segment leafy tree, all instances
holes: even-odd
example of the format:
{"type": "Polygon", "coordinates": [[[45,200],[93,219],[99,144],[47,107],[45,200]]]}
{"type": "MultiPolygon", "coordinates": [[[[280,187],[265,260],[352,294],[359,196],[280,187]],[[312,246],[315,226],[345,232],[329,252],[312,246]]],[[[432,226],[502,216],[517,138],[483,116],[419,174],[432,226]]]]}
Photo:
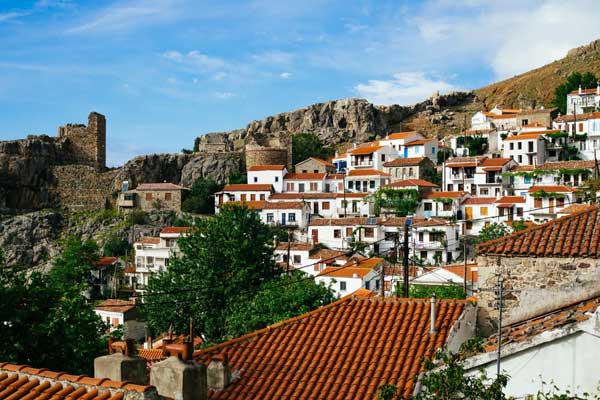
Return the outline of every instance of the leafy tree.
{"type": "Polygon", "coordinates": [[[203,333],[209,341],[221,340],[227,336],[226,321],[232,310],[240,304],[247,303],[260,289],[263,284],[278,277],[283,271],[275,264],[272,244],[273,240],[271,228],[261,223],[259,215],[243,206],[235,205],[225,205],[219,214],[211,218],[197,220],[194,231],[178,240],[182,255],[178,258],[171,258],[169,268],[163,273],[150,278],[148,289],[147,301],[144,307],[151,330],[156,333],[166,331],[171,323],[177,331],[183,332],[187,330],[189,318],[193,318],[196,333],[203,333]]]}
{"type": "Polygon", "coordinates": [[[147,223],[148,214],[145,211],[141,210],[132,210],[127,216],[127,220],[126,218],[127,225],[131,226],[134,225],[142,225],[147,223]]]}
{"type": "Polygon", "coordinates": [[[210,214],[214,213],[214,194],[222,188],[222,187],[213,180],[209,178],[199,177],[194,183],[190,191],[190,195],[182,204],[183,211],[200,214],[210,214]]]}
{"type": "MultiPolygon", "coordinates": [[[[409,298],[430,298],[432,294],[435,294],[437,298],[446,299],[464,299],[466,296],[462,286],[450,285],[409,285],[409,298]]],[[[395,296],[399,297],[403,297],[403,285],[397,285],[396,288],[395,296]]]]}
{"type": "Polygon", "coordinates": [[[381,187],[373,194],[374,202],[374,209],[376,215],[380,214],[382,208],[390,210],[393,210],[396,216],[406,216],[414,213],[419,204],[420,199],[420,195],[418,191],[414,189],[401,189],[381,187]]]}
{"type": "Polygon", "coordinates": [[[528,228],[524,220],[522,218],[521,220],[515,221],[511,224],[511,229],[512,227],[513,232],[517,232],[528,228]]]}
{"type": "Polygon", "coordinates": [[[579,151],[577,147],[572,145],[565,144],[562,146],[562,150],[559,154],[559,161],[579,160],[581,159],[579,155],[579,151]]]}
{"type": "Polygon", "coordinates": [[[98,251],[90,242],[82,242],[71,238],[67,241],[63,253],[54,263],[52,271],[47,274],[35,271],[31,272],[21,267],[5,267],[0,259],[0,340],[10,345],[0,347],[0,359],[21,364],[27,364],[57,370],[66,370],[73,373],[92,374],[93,359],[105,352],[105,341],[102,335],[104,326],[93,310],[92,306],[82,294],[89,290],[90,284],[84,271],[89,274],[89,264],[91,255],[98,251]]]}
{"type": "Polygon", "coordinates": [[[454,153],[452,149],[444,147],[444,148],[439,149],[437,153],[437,164],[441,164],[450,158],[453,157],[454,153]]]}
{"type": "Polygon", "coordinates": [[[504,224],[500,223],[492,223],[481,229],[478,238],[478,242],[482,243],[502,237],[507,235],[511,233],[510,228],[504,224]]]}
{"type": "Polygon", "coordinates": [[[308,312],[333,301],[335,297],[332,290],[322,284],[316,284],[313,279],[307,279],[306,275],[298,271],[293,271],[290,277],[285,275],[272,280],[262,285],[260,289],[250,302],[235,304],[227,320],[227,335],[236,337],[280,321],[308,312]]]}
{"type": "Polygon", "coordinates": [[[575,72],[568,76],[565,82],[555,88],[554,95],[553,105],[559,109],[562,114],[566,114],[567,110],[567,94],[578,89],[581,84],[582,89],[588,89],[596,87],[598,80],[594,74],[590,72],[581,73],[579,72],[575,72]]]}
{"type": "Polygon", "coordinates": [[[117,257],[126,255],[131,249],[131,245],[129,243],[127,239],[123,238],[118,235],[113,233],[106,238],[103,248],[103,255],[111,257],[117,257]]]}
{"type": "Polygon", "coordinates": [[[480,135],[476,135],[474,136],[467,136],[465,139],[465,146],[469,151],[469,156],[485,155],[487,153],[489,145],[488,144],[488,140],[484,137],[480,135]]]}
{"type": "Polygon", "coordinates": [[[228,183],[231,184],[246,184],[247,182],[247,175],[242,173],[238,171],[235,171],[230,174],[228,178],[228,183]]]}
{"type": "Polygon", "coordinates": [[[311,157],[326,159],[334,155],[335,151],[333,148],[327,147],[319,137],[312,133],[300,133],[292,136],[292,162],[294,166],[299,162],[303,161],[311,157]]]}

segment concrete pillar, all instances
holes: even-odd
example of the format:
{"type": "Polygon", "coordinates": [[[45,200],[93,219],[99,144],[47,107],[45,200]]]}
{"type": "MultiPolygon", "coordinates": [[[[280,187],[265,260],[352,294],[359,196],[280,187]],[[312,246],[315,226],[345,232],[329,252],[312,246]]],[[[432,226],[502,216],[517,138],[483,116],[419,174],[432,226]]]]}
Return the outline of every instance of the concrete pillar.
{"type": "Polygon", "coordinates": [[[207,386],[206,367],[194,361],[183,361],[177,357],[171,356],[165,360],[155,364],[151,367],[150,376],[150,384],[156,387],[159,394],[163,397],[179,400],[207,400],[207,386]]]}
{"type": "Polygon", "coordinates": [[[137,357],[132,357],[119,353],[99,357],[94,360],[94,378],[108,378],[115,381],[126,381],[138,384],[146,384],[146,363],[144,359],[137,357]]]}
{"type": "Polygon", "coordinates": [[[231,374],[230,369],[227,362],[227,358],[224,354],[223,356],[213,358],[208,366],[207,371],[207,383],[209,388],[216,390],[222,390],[228,386],[231,380],[231,374]]]}

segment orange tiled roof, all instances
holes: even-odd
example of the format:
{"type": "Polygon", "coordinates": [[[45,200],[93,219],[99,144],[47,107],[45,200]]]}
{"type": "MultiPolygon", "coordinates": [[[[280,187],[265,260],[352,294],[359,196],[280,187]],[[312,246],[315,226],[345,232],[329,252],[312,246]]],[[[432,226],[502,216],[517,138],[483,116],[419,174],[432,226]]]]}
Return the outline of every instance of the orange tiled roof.
{"type": "Polygon", "coordinates": [[[570,214],[589,210],[595,208],[595,206],[594,205],[584,204],[571,204],[560,211],[561,214],[570,214]]]}
{"type": "MultiPolygon", "coordinates": [[[[300,242],[290,242],[289,245],[290,250],[295,251],[310,251],[313,247],[314,246],[310,243],[300,242]]],[[[276,250],[287,250],[288,248],[288,242],[282,242],[277,245],[276,250]]]]}
{"type": "Polygon", "coordinates": [[[141,243],[144,244],[160,244],[161,239],[158,237],[144,237],[141,239],[141,243]]]}
{"type": "Polygon", "coordinates": [[[327,260],[332,263],[335,260],[331,260],[334,258],[342,260],[346,259],[346,252],[342,251],[322,248],[310,254],[309,259],[323,260],[327,260]]]}
{"type": "Polygon", "coordinates": [[[345,226],[362,225],[366,225],[367,217],[348,217],[346,218],[313,218],[309,224],[311,226],[345,226]]]}
{"type": "Polygon", "coordinates": [[[398,140],[405,139],[417,133],[415,132],[417,131],[406,131],[408,132],[404,132],[392,133],[386,136],[383,140],[398,140]]]}
{"type": "MultiPolygon", "coordinates": [[[[344,197],[344,193],[336,192],[323,193],[321,192],[287,192],[285,193],[276,193],[270,196],[269,200],[279,200],[302,199],[329,199],[342,198],[344,197]]],[[[368,196],[368,193],[355,192],[350,193],[345,193],[345,197],[348,198],[364,198],[368,196]]]]}
{"type": "Polygon", "coordinates": [[[465,192],[455,191],[441,191],[437,192],[432,192],[428,193],[423,196],[424,199],[430,199],[449,198],[459,198],[463,197],[466,193],[465,192]]]}
{"type": "Polygon", "coordinates": [[[495,119],[507,119],[516,118],[517,114],[515,113],[498,114],[490,113],[483,113],[490,118],[495,119]]]}
{"type": "MultiPolygon", "coordinates": [[[[503,327],[502,332],[502,341],[503,345],[525,341],[537,335],[588,320],[590,316],[600,305],[600,297],[597,296],[590,299],[563,306],[549,312],[503,327]]],[[[497,351],[497,333],[486,339],[483,345],[486,352],[497,351]]]]}
{"type": "Polygon", "coordinates": [[[327,174],[325,173],[289,173],[284,176],[284,179],[289,180],[320,180],[324,179],[327,174]]]}
{"type": "Polygon", "coordinates": [[[297,165],[301,164],[306,161],[311,160],[312,160],[326,166],[335,168],[335,165],[328,161],[320,158],[313,157],[309,157],[307,160],[300,162],[297,165]]]}
{"type": "Polygon", "coordinates": [[[425,180],[421,179],[406,179],[408,180],[403,180],[384,185],[386,187],[409,187],[413,186],[424,187],[430,187],[434,188],[439,186],[435,184],[425,180]]]}
{"type": "Polygon", "coordinates": [[[547,162],[534,168],[542,170],[569,169],[573,169],[584,168],[593,169],[595,166],[595,160],[571,160],[568,161],[547,162]]]}
{"type": "Polygon", "coordinates": [[[504,196],[499,199],[495,201],[495,203],[500,204],[509,203],[514,204],[521,203],[525,203],[526,201],[525,197],[521,196],[504,196]]]}
{"type": "Polygon", "coordinates": [[[125,313],[136,308],[134,302],[125,300],[115,299],[108,299],[103,301],[94,307],[95,310],[109,311],[121,313],[125,313]]]}
{"type": "Polygon", "coordinates": [[[136,190],[141,191],[146,191],[153,190],[157,191],[168,190],[181,190],[186,189],[182,186],[171,183],[163,182],[165,183],[144,183],[137,186],[136,190]]]}
{"type": "Polygon", "coordinates": [[[178,234],[191,232],[190,231],[194,228],[190,227],[177,227],[171,226],[163,229],[160,233],[161,234],[178,234]]]}
{"type": "Polygon", "coordinates": [[[61,372],[55,372],[42,368],[34,368],[24,365],[18,365],[7,363],[0,363],[0,392],[2,398],[13,400],[24,399],[79,400],[131,400],[135,399],[140,400],[147,398],[159,398],[154,386],[140,385],[125,382],[115,381],[105,378],[93,378],[81,375],[77,376],[61,372]]]}
{"type": "Polygon", "coordinates": [[[487,156],[478,156],[474,157],[454,157],[447,160],[444,167],[451,167],[449,168],[458,167],[475,167],[481,165],[483,161],[487,160],[487,156]]]}
{"type": "Polygon", "coordinates": [[[266,202],[264,209],[300,209],[304,208],[305,204],[304,202],[300,201],[291,201],[287,202],[266,202]]]}
{"type": "Polygon", "coordinates": [[[373,169],[357,169],[349,171],[348,176],[390,176],[390,174],[386,173],[385,172],[373,169]]]}
{"type": "Polygon", "coordinates": [[[332,174],[328,174],[326,177],[326,179],[333,180],[343,180],[344,176],[344,174],[342,173],[334,173],[332,174]]]}
{"type": "Polygon", "coordinates": [[[486,167],[494,167],[503,166],[508,163],[513,159],[510,158],[487,158],[480,163],[479,166],[486,167]]]}
{"type": "Polygon", "coordinates": [[[244,206],[251,210],[261,210],[265,208],[267,202],[263,200],[252,200],[248,201],[232,201],[224,203],[222,206],[230,206],[235,205],[244,206]]]}
{"type": "Polygon", "coordinates": [[[271,191],[272,189],[272,185],[268,184],[229,184],[224,187],[223,191],[271,191]]]}
{"type": "Polygon", "coordinates": [[[417,166],[422,162],[428,158],[425,157],[411,157],[407,158],[397,158],[391,161],[386,162],[382,165],[385,167],[394,167],[413,166],[417,166]]]}
{"type": "MultiPolygon", "coordinates": [[[[592,88],[588,89],[582,89],[582,93],[581,94],[589,95],[590,94],[597,94],[597,88],[592,88]]],[[[574,90],[568,94],[573,95],[580,94],[578,89],[574,90]]]]}
{"type": "Polygon", "coordinates": [[[102,267],[109,266],[113,264],[118,261],[117,257],[111,257],[105,256],[107,257],[103,257],[92,263],[94,267],[102,267]]]}
{"type": "Polygon", "coordinates": [[[422,145],[429,142],[433,141],[433,138],[426,138],[424,139],[419,139],[406,143],[405,146],[413,146],[422,145]]]}
{"type": "Polygon", "coordinates": [[[528,132],[523,133],[513,136],[508,137],[503,141],[515,141],[522,140],[535,139],[539,138],[545,134],[555,133],[560,132],[557,130],[550,130],[546,131],[528,132]]]}
{"type": "Polygon", "coordinates": [[[556,118],[557,123],[558,122],[565,122],[584,121],[591,119],[600,119],[600,112],[594,112],[590,113],[577,114],[575,118],[572,114],[570,114],[561,116],[556,118]]]}
{"type": "Polygon", "coordinates": [[[562,185],[536,185],[538,186],[533,186],[529,188],[528,193],[535,193],[541,191],[543,191],[547,193],[551,193],[555,192],[560,193],[576,192],[576,189],[572,188],[562,185]]]}
{"type": "Polygon", "coordinates": [[[167,358],[164,354],[162,348],[151,349],[147,349],[141,348],[139,349],[138,350],[138,356],[148,361],[153,362],[161,361],[167,358]]]}
{"type": "Polygon", "coordinates": [[[251,172],[260,171],[280,171],[284,169],[286,165],[257,165],[249,168],[248,171],[253,171],[251,172]]]}
{"type": "Polygon", "coordinates": [[[209,390],[209,399],[265,399],[270,398],[293,399],[373,399],[380,385],[387,383],[396,385],[404,396],[412,395],[416,376],[422,371],[423,359],[427,359],[446,342],[449,330],[460,317],[467,304],[464,300],[439,300],[437,304],[436,334],[429,335],[430,299],[378,298],[363,290],[358,294],[351,295],[306,314],[286,320],[246,335],[196,352],[194,357],[206,366],[212,357],[224,354],[228,357],[230,367],[240,375],[237,379],[222,391],[209,390]]]}
{"type": "Polygon", "coordinates": [[[348,266],[343,267],[341,266],[331,266],[326,268],[317,275],[321,276],[333,278],[356,278],[361,279],[365,276],[372,271],[372,268],[348,266]]]}
{"type": "Polygon", "coordinates": [[[526,124],[521,127],[526,128],[544,128],[547,126],[543,124],[538,122],[536,122],[534,123],[526,124]]]}
{"type": "Polygon", "coordinates": [[[514,256],[557,257],[581,257],[600,258],[600,213],[597,206],[592,209],[581,211],[516,233],[478,245],[479,254],[514,256]]]}
{"type": "Polygon", "coordinates": [[[358,147],[347,152],[350,154],[355,155],[369,155],[382,148],[384,146],[374,145],[365,145],[367,146],[358,147]]]}
{"type": "MultiPolygon", "coordinates": [[[[457,264],[455,265],[448,265],[439,267],[453,273],[458,276],[464,279],[465,268],[464,264],[457,264]]],[[[476,282],[478,278],[477,271],[478,263],[467,263],[467,281],[471,281],[476,282]]]]}
{"type": "Polygon", "coordinates": [[[488,204],[492,204],[496,201],[496,197],[471,197],[466,199],[463,203],[465,205],[471,205],[488,204]]]}

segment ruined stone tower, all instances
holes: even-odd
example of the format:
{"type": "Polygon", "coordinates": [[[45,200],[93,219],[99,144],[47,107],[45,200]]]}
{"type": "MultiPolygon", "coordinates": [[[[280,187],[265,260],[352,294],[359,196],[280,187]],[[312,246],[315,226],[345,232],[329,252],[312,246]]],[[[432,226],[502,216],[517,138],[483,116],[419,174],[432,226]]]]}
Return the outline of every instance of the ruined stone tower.
{"type": "Polygon", "coordinates": [[[100,170],[106,168],[106,121],[105,116],[96,112],[91,112],[88,117],[88,125],[80,124],[67,124],[58,128],[58,137],[62,140],[68,140],[72,152],[70,161],[76,164],[80,164],[89,165],[100,170]]]}

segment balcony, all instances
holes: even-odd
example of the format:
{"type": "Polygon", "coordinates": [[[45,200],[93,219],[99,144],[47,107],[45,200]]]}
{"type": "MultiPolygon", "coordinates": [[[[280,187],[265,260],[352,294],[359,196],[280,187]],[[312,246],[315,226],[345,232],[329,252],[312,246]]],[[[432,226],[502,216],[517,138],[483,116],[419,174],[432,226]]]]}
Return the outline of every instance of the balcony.
{"type": "Polygon", "coordinates": [[[357,210],[352,210],[352,206],[350,204],[346,209],[342,208],[337,208],[336,210],[338,215],[342,216],[345,214],[349,216],[353,216],[360,215],[360,212],[357,210]]]}
{"type": "Polygon", "coordinates": [[[372,167],[374,166],[374,162],[371,160],[366,160],[361,161],[352,161],[351,164],[352,167],[372,167]]]}
{"type": "Polygon", "coordinates": [[[117,203],[117,206],[120,207],[134,207],[134,200],[132,199],[119,199],[117,203]]]}
{"type": "Polygon", "coordinates": [[[502,177],[498,176],[496,177],[486,177],[486,179],[485,183],[488,184],[502,184],[502,177]]]}
{"type": "MultiPolygon", "coordinates": [[[[461,173],[456,173],[458,174],[453,174],[451,175],[453,180],[462,180],[463,178],[463,174],[461,173]]],[[[474,179],[474,173],[465,173],[464,175],[464,179],[474,179]]]]}
{"type": "Polygon", "coordinates": [[[415,241],[415,248],[418,250],[441,250],[445,249],[445,248],[441,242],[437,241],[415,241]]]}

